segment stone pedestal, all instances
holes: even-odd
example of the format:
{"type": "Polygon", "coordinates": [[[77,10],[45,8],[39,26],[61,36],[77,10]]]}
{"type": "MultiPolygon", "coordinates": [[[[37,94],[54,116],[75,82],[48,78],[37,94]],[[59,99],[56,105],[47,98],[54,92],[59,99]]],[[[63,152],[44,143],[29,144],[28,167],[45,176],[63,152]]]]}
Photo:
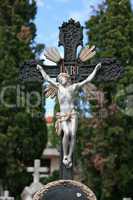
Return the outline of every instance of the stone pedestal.
{"type": "Polygon", "coordinates": [[[43,187],[43,188],[34,195],[33,200],[96,200],[96,196],[95,195],[88,187],[81,183],[75,181],[69,180],[60,180],[58,181],[52,182],[43,187]]]}
{"type": "Polygon", "coordinates": [[[52,175],[54,171],[59,170],[59,165],[60,155],[57,149],[56,148],[48,147],[43,151],[43,155],[42,156],[44,160],[47,159],[50,161],[49,172],[51,173],[48,175],[52,175]]]}

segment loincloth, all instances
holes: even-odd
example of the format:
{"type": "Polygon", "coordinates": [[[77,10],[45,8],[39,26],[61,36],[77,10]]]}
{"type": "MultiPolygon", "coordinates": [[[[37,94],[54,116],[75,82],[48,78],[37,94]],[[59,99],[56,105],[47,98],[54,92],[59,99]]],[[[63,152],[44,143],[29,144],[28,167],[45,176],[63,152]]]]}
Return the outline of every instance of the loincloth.
{"type": "Polygon", "coordinates": [[[61,125],[63,121],[69,121],[75,116],[77,116],[78,112],[74,111],[67,113],[64,114],[60,112],[56,113],[56,120],[57,118],[55,125],[56,132],[58,136],[60,136],[62,131],[62,126],[61,125]]]}

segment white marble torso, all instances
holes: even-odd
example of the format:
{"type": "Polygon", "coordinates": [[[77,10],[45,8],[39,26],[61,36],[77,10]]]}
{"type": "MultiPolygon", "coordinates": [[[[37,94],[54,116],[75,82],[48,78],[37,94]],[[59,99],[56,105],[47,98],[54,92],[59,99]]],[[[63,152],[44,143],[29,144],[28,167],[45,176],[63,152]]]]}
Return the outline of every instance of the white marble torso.
{"type": "Polygon", "coordinates": [[[75,110],[75,96],[76,94],[74,85],[71,85],[67,87],[65,87],[60,84],[59,85],[58,90],[58,94],[57,94],[59,102],[60,107],[60,111],[62,114],[69,113],[70,113],[75,110]]]}

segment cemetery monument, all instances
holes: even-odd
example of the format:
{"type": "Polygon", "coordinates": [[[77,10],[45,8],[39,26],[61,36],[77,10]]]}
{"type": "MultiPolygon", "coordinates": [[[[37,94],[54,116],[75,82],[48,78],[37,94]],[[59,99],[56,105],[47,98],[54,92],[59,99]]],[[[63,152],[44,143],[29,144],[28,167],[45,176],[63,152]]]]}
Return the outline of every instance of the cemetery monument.
{"type": "Polygon", "coordinates": [[[94,56],[96,52],[95,50],[95,46],[89,47],[83,47],[83,29],[79,22],[75,22],[72,18],[68,22],[64,22],[60,28],[59,26],[60,31],[59,36],[59,46],[64,46],[64,58],[61,58],[60,54],[57,48],[45,48],[45,56],[50,60],[56,63],[57,65],[53,65],[48,66],[44,65],[42,61],[27,61],[21,66],[20,71],[20,81],[24,83],[31,82],[38,82],[43,83],[44,79],[48,81],[50,84],[46,91],[46,96],[55,97],[57,94],[60,106],[60,111],[57,115],[56,130],[58,134],[61,138],[61,153],[60,178],[61,180],[50,183],[42,188],[41,190],[36,193],[33,199],[36,200],[66,200],[70,199],[75,200],[79,199],[82,200],[96,200],[95,194],[86,186],[81,183],[72,180],[73,178],[73,170],[74,164],[73,160],[74,150],[78,120],[77,112],[75,109],[75,105],[74,101],[76,97],[78,89],[89,83],[93,78],[97,82],[106,81],[104,82],[112,81],[116,80],[122,75],[123,69],[118,61],[114,58],[104,58],[96,63],[88,64],[88,60],[94,56]],[[80,45],[82,47],[78,55],[77,50],[80,45]],[[55,81],[51,78],[57,78],[58,82],[55,81]]]}

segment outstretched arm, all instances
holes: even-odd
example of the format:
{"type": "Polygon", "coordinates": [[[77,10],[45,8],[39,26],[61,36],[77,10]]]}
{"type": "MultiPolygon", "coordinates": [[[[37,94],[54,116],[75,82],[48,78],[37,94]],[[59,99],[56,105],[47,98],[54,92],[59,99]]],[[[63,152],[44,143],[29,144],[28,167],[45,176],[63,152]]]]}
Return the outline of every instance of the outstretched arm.
{"type": "Polygon", "coordinates": [[[49,83],[57,88],[58,88],[58,83],[53,80],[51,80],[53,79],[49,77],[43,69],[42,66],[38,65],[37,66],[38,71],[39,70],[42,75],[44,79],[45,80],[49,82],[49,83]]]}
{"type": "Polygon", "coordinates": [[[95,68],[91,74],[83,81],[75,84],[77,86],[75,87],[79,87],[78,88],[83,86],[91,81],[95,76],[97,72],[101,67],[101,63],[97,64],[95,68]]]}

